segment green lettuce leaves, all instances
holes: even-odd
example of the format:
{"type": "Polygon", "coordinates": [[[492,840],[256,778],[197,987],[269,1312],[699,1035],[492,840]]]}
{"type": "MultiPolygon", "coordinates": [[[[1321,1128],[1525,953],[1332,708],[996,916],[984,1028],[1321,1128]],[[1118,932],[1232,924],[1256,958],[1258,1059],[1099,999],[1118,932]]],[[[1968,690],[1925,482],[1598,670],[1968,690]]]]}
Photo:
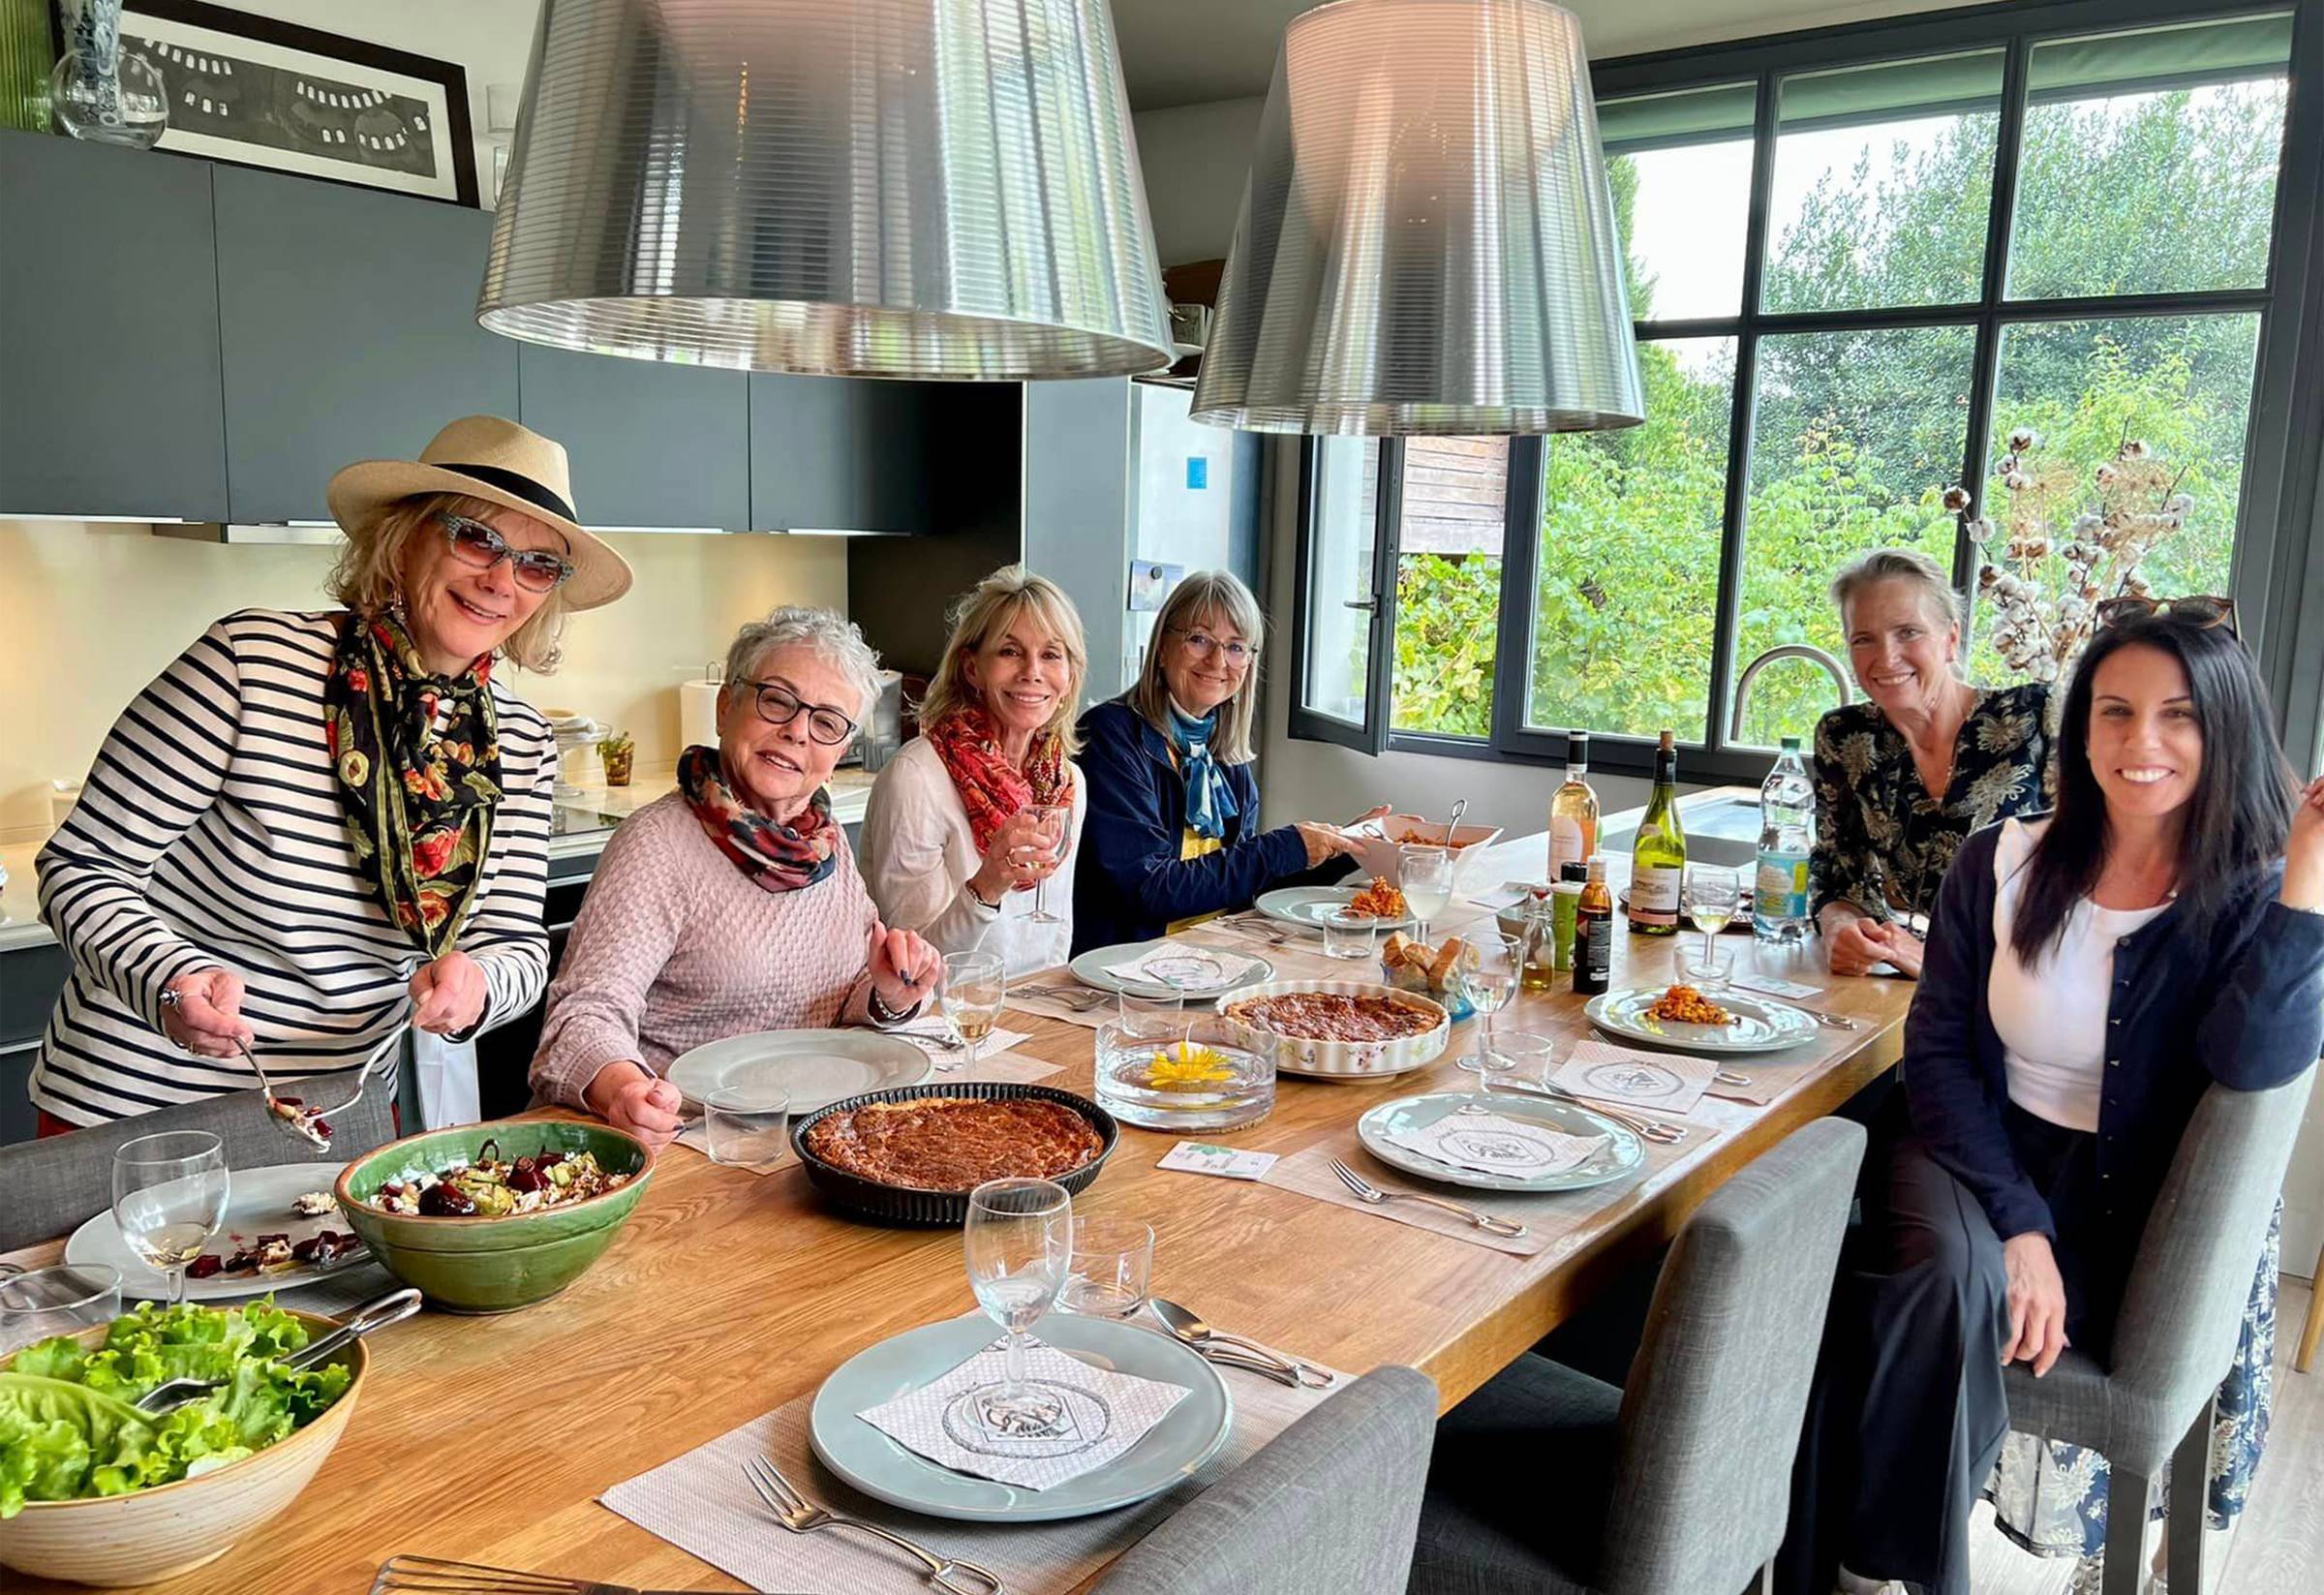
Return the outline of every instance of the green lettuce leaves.
{"type": "Polygon", "coordinates": [[[112,1324],[103,1344],[93,1352],[61,1335],[21,1350],[0,1369],[0,1519],[15,1516],[27,1503],[117,1494],[197,1475],[257,1452],[314,1420],[345,1392],[351,1375],[344,1365],[293,1372],[281,1360],[309,1341],[303,1325],[266,1300],[225,1312],[190,1304],[167,1308],[145,1303],[112,1324]],[[133,1402],[156,1386],[177,1376],[225,1381],[208,1395],[158,1419],[137,1411],[133,1402]]]}

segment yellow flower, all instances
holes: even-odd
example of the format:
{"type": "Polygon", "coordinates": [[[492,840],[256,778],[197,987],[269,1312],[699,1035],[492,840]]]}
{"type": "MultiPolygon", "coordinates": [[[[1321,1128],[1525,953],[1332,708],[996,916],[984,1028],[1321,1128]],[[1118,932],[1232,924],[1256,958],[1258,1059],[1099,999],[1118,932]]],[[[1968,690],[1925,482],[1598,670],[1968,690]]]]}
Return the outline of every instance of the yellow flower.
{"type": "Polygon", "coordinates": [[[1235,1075],[1226,1058],[1212,1049],[1182,1041],[1175,1047],[1156,1052],[1147,1073],[1147,1086],[1156,1089],[1195,1089],[1231,1081],[1235,1075]]]}

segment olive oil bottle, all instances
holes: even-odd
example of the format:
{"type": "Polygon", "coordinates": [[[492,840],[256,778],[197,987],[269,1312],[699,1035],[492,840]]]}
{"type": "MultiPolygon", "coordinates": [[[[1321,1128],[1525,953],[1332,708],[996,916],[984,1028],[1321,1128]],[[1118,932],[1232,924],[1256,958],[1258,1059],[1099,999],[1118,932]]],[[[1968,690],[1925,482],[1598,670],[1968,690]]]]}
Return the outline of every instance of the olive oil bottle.
{"type": "Polygon", "coordinates": [[[1629,929],[1635,934],[1668,936],[1677,933],[1687,850],[1678,812],[1673,733],[1667,728],[1662,731],[1656,755],[1654,783],[1646,813],[1637,829],[1634,844],[1628,920],[1629,929]]]}

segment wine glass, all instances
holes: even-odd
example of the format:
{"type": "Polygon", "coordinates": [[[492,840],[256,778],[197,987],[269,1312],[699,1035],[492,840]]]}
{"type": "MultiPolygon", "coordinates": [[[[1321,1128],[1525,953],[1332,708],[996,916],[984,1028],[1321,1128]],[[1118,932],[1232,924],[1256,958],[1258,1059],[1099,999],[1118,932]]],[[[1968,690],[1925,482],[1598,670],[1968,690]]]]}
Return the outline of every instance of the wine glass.
{"type": "MultiPolygon", "coordinates": [[[[1457,1066],[1480,1075],[1481,1097],[1491,1093],[1490,1077],[1494,1071],[1492,1017],[1513,999],[1521,974],[1524,953],[1520,939],[1504,935],[1480,936],[1462,957],[1452,973],[1460,989],[1478,1014],[1480,1027],[1473,1058],[1460,1059],[1457,1066]]],[[[1458,1110],[1463,1113],[1481,1113],[1486,1111],[1482,1099],[1474,1099],[1458,1110]]]]}
{"type": "Polygon", "coordinates": [[[1400,888],[1408,907],[1419,923],[1419,940],[1428,941],[1428,922],[1447,908],[1452,896],[1454,856],[1448,847],[1430,844],[1405,844],[1400,847],[1400,888]]]}
{"type": "Polygon", "coordinates": [[[1683,966],[1683,970],[1699,989],[1714,989],[1726,985],[1728,969],[1716,957],[1715,936],[1732,921],[1740,905],[1740,885],[1734,871],[1708,865],[1689,866],[1684,880],[1684,905],[1693,925],[1704,935],[1700,961],[1683,966]]]}
{"type": "MultiPolygon", "coordinates": [[[[1057,805],[1030,805],[1024,811],[1031,815],[1045,844],[1061,856],[1065,844],[1065,835],[1070,815],[1067,808],[1057,805]]],[[[1047,910],[1045,903],[1047,875],[1036,882],[1034,907],[1027,917],[1029,922],[1048,925],[1061,923],[1061,917],[1047,910]]]]}
{"type": "Polygon", "coordinates": [[[1004,1001],[1006,986],[1004,963],[998,955],[970,951],[944,954],[944,981],[939,999],[942,1015],[968,1051],[964,1065],[974,1068],[983,1039],[992,1031],[1004,1001]]]}
{"type": "Polygon", "coordinates": [[[963,1233],[964,1254],[969,1280],[981,1308],[1003,1327],[1003,1377],[964,1391],[955,1407],[971,1428],[1010,1438],[1033,1438],[1056,1431],[1065,1414],[1062,1399],[1027,1377],[1026,1334],[1055,1304],[1067,1276],[1073,1248],[1072,1197],[1061,1185],[1040,1179],[1011,1178],[985,1181],[970,1192],[963,1233]]]}
{"type": "Polygon", "coordinates": [[[169,1306],[184,1302],[186,1271],[222,1225],[231,1190],[221,1138],[210,1132],[186,1130],[160,1133],[127,1141],[114,1151],[112,1163],[113,1214],[128,1248],[168,1279],[169,1306]]]}

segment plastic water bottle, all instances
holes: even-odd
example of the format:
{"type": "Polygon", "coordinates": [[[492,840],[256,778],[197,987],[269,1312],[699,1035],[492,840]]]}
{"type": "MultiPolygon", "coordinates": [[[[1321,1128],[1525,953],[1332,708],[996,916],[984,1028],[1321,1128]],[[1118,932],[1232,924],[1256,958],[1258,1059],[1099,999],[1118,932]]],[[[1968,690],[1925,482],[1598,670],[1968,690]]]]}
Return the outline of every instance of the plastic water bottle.
{"type": "Polygon", "coordinates": [[[1762,827],[1758,850],[1753,930],[1759,940],[1787,944],[1803,940],[1809,930],[1809,858],[1815,840],[1814,790],[1800,752],[1799,738],[1785,737],[1779,758],[1761,787],[1762,827]]]}

